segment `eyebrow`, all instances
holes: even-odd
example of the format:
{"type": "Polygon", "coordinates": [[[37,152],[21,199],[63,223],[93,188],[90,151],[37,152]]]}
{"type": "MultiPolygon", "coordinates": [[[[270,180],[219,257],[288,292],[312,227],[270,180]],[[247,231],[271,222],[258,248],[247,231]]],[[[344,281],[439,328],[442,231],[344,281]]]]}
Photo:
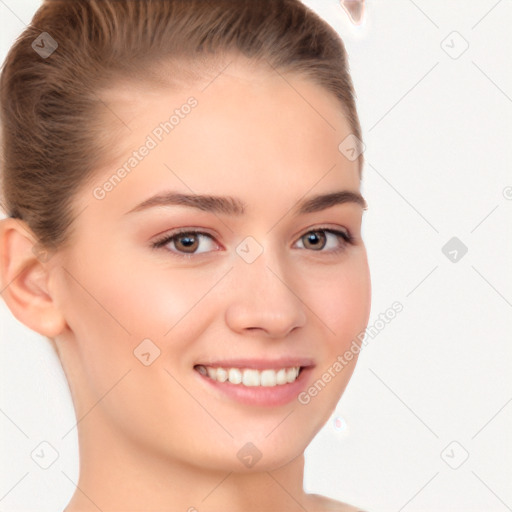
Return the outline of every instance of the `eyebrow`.
{"type": "MultiPolygon", "coordinates": [[[[168,206],[185,206],[195,208],[204,211],[228,215],[241,216],[246,212],[247,206],[244,202],[237,198],[230,196],[219,196],[207,195],[187,194],[171,191],[155,195],[145,200],[126,213],[127,214],[144,210],[155,207],[168,206]]],[[[343,190],[325,194],[321,194],[301,200],[294,208],[295,215],[301,215],[320,211],[339,204],[352,203],[358,205],[367,210],[367,204],[361,193],[343,190]]]]}

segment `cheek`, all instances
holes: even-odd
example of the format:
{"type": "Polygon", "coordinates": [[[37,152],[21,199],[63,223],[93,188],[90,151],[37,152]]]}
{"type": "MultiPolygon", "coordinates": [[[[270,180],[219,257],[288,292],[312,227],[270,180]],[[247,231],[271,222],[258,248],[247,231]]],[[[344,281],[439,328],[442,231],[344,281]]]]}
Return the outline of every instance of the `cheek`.
{"type": "MultiPolygon", "coordinates": [[[[110,418],[135,437],[145,432],[150,437],[158,430],[158,436],[165,437],[169,418],[178,411],[189,416],[194,412],[194,403],[166,370],[170,370],[180,383],[183,377],[173,369],[172,361],[181,361],[188,339],[195,334],[184,316],[207,289],[199,290],[187,285],[186,273],[173,273],[176,278],[165,282],[141,268],[137,272],[131,271],[122,264],[114,265],[104,258],[101,273],[84,270],[93,268],[92,261],[88,260],[89,266],[66,266],[65,280],[62,284],[64,311],[74,337],[73,353],[69,358],[75,391],[84,405],[82,415],[97,403],[96,412],[110,418]],[[152,361],[148,366],[143,363],[144,357],[138,346],[143,346],[152,361]],[[164,418],[157,426],[149,422],[147,418],[164,418]],[[140,345],[144,339],[152,339],[153,344],[140,345]],[[176,324],[176,328],[165,335],[176,324]]],[[[185,422],[174,429],[176,440],[188,436],[185,422]]]]}
{"type": "Polygon", "coordinates": [[[96,394],[100,396],[119,378],[131,369],[128,380],[140,379],[145,388],[162,386],[167,389],[171,379],[165,368],[174,371],[181,367],[188,369],[192,367],[190,347],[212,320],[214,313],[211,302],[203,300],[226,270],[202,272],[199,268],[170,269],[161,265],[132,261],[103,254],[100,273],[84,270],[93,268],[92,260],[88,260],[89,266],[70,268],[70,272],[82,286],[70,277],[65,284],[67,309],[66,314],[75,337],[79,358],[87,379],[96,394]],[[146,367],[138,357],[149,357],[152,362],[146,367]]]}
{"type": "Polygon", "coordinates": [[[138,338],[161,338],[190,313],[194,306],[209,291],[217,276],[212,272],[206,274],[197,269],[183,267],[172,269],[161,260],[154,260],[150,257],[140,258],[123,256],[120,250],[118,255],[113,251],[95,259],[90,254],[86,264],[74,271],[88,293],[79,289],[73,292],[75,302],[80,305],[74,309],[80,311],[80,318],[87,318],[87,324],[94,318],[99,329],[109,331],[116,328],[120,337],[130,336],[133,342],[138,338]]]}
{"type": "Polygon", "coordinates": [[[369,319],[371,300],[370,276],[365,251],[339,267],[339,270],[329,269],[323,277],[317,276],[317,286],[309,295],[314,310],[322,327],[323,337],[321,362],[317,370],[316,379],[306,391],[307,395],[302,397],[305,401],[299,401],[309,411],[311,418],[315,418],[314,428],[316,432],[323,426],[335,409],[354,371],[360,350],[352,349],[354,342],[359,345],[358,336],[365,331],[369,319]]]}
{"type": "Polygon", "coordinates": [[[350,260],[344,265],[340,265],[338,270],[330,269],[322,279],[317,280],[318,285],[312,294],[316,307],[315,312],[322,321],[324,326],[331,335],[325,338],[331,349],[339,350],[349,345],[352,340],[366,328],[370,314],[371,296],[370,277],[366,257],[358,257],[350,260]]]}

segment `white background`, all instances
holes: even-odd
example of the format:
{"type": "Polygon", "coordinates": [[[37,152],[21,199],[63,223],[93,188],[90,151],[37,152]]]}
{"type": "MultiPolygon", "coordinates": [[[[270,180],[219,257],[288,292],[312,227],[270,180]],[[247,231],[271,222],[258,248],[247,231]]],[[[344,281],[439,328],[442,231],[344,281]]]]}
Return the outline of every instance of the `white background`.
{"type": "MultiPolygon", "coordinates": [[[[512,0],[407,0],[369,1],[363,26],[353,26],[337,0],[304,0],[338,30],[347,47],[366,147],[363,192],[370,206],[364,218],[364,235],[369,255],[373,287],[371,324],[397,300],[405,307],[401,313],[365,345],[353,377],[332,418],[306,450],[306,491],[329,496],[374,512],[455,511],[501,512],[512,509],[512,438],[509,433],[512,420],[511,334],[512,314],[512,175],[510,171],[512,151],[512,0]],[[441,250],[455,236],[469,249],[454,263],[441,250]]],[[[0,511],[61,511],[68,502],[78,476],[78,448],[75,429],[62,440],[76,422],[64,375],[47,342],[14,319],[0,300],[0,364],[2,389],[0,399],[0,511]],[[43,471],[29,455],[44,440],[58,449],[59,457],[51,467],[43,471]]],[[[40,4],[37,0],[0,0],[0,54],[1,60],[40,4]]]]}

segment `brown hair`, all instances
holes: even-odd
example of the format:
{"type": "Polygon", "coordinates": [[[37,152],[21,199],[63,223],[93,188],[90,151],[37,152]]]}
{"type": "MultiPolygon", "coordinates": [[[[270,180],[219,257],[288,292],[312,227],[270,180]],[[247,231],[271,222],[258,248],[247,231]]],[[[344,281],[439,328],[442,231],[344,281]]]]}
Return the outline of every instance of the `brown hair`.
{"type": "MultiPolygon", "coordinates": [[[[149,77],[159,64],[177,59],[184,63],[212,59],[216,56],[232,53],[267,62],[277,70],[301,73],[336,96],[355,136],[361,141],[361,130],[355,104],[355,97],[343,41],[328,24],[298,0],[46,0],[9,52],[3,66],[0,84],[2,151],[2,206],[7,215],[24,220],[44,247],[57,249],[67,242],[76,212],[73,203],[75,193],[93,176],[94,170],[112,156],[112,138],[98,136],[105,130],[100,121],[100,109],[105,108],[98,95],[99,90],[110,88],[122,77],[132,78],[149,77]],[[53,49],[51,40],[46,33],[59,45],[50,56],[38,52],[37,48],[53,49]]],[[[362,167],[362,153],[359,158],[359,174],[362,167]]],[[[176,79],[181,71],[176,67],[176,79]]]]}

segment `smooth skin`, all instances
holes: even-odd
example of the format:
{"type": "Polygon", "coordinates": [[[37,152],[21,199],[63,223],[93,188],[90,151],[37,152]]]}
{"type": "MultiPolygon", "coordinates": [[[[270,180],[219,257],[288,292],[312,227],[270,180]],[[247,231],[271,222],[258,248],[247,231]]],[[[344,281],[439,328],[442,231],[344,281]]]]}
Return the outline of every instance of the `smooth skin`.
{"type": "Polygon", "coordinates": [[[271,407],[243,405],[211,390],[193,368],[207,359],[309,357],[315,364],[308,386],[317,381],[368,325],[371,289],[366,251],[361,236],[362,206],[352,201],[300,216],[293,214],[297,202],[321,193],[361,190],[357,162],[346,159],[337,146],[352,132],[335,97],[310,80],[233,58],[221,74],[178,88],[155,88],[127,82],[103,93],[106,123],[120,134],[115,159],[99,171],[75,198],[77,213],[71,244],[44,261],[33,253],[35,238],[23,221],[8,218],[1,222],[0,239],[2,296],[16,318],[35,331],[54,340],[69,383],[77,417],[80,452],[80,477],[66,511],[190,511],[227,512],[360,510],[355,507],[303,491],[304,449],[331,416],[354,370],[357,355],[306,406],[295,400],[282,406],[271,407]],[[237,197],[246,204],[245,214],[237,216],[198,210],[188,206],[161,206],[127,214],[149,196],[167,191],[237,197]],[[199,104],[118,184],[100,200],[93,195],[165,119],[193,95],[199,104]],[[204,231],[188,259],[183,237],[155,250],[150,244],[181,227],[204,231]],[[147,367],[133,353],[147,337],[160,349],[160,355],[147,367]],[[235,250],[250,235],[264,251],[249,264],[235,250]],[[263,454],[252,468],[245,467],[236,454],[249,441],[263,454]],[[325,242],[309,243],[311,232],[320,228],[346,230],[353,236],[353,244],[325,231],[325,242]]]}

